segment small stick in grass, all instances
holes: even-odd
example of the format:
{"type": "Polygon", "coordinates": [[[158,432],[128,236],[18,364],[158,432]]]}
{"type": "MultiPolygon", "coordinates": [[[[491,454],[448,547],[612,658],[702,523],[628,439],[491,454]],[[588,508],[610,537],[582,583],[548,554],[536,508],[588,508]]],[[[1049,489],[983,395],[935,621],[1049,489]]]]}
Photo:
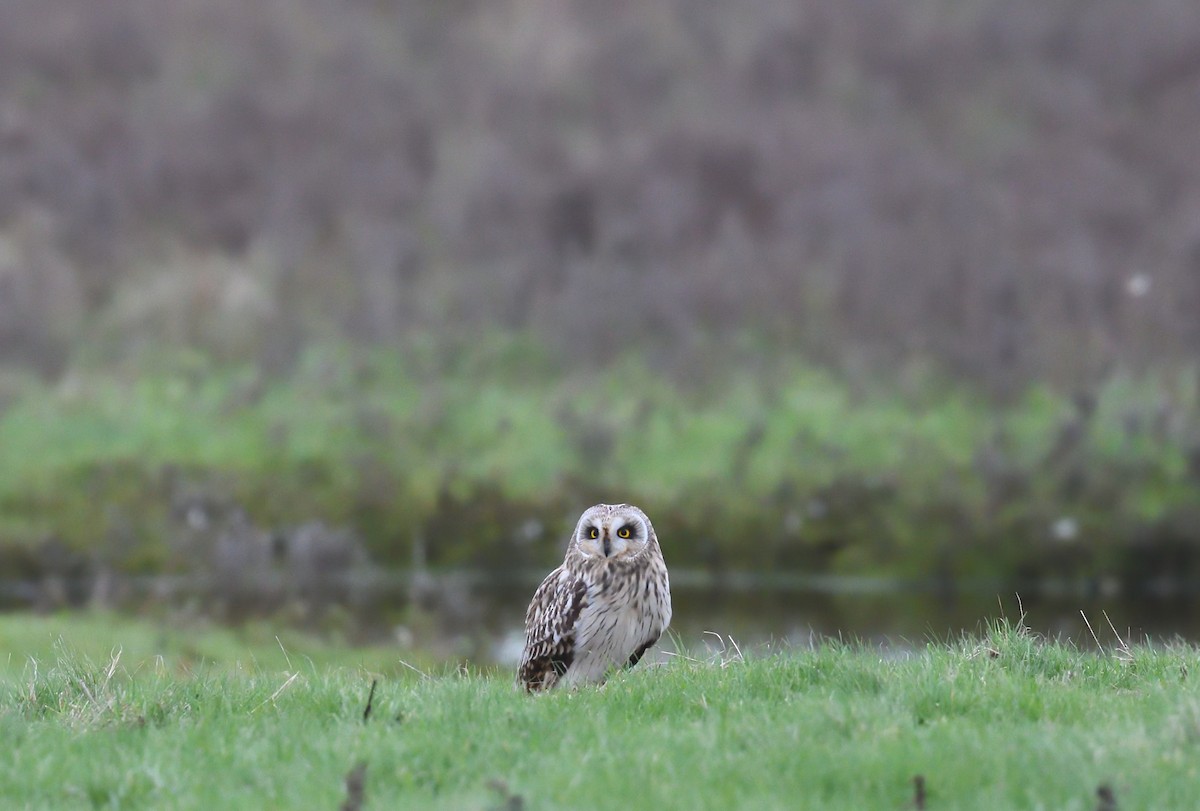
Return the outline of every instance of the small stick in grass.
{"type": "Polygon", "coordinates": [[[346,799],[340,807],[340,811],[361,811],[365,797],[365,773],[367,766],[366,761],[361,761],[345,776],[345,783],[347,795],[346,799]]]}
{"type": "Polygon", "coordinates": [[[923,811],[926,807],[926,787],[924,775],[917,774],[912,780],[914,788],[914,796],[912,804],[918,811],[923,811]]]}
{"type": "Polygon", "coordinates": [[[511,791],[508,785],[504,780],[497,778],[493,778],[486,783],[488,787],[499,794],[502,802],[498,805],[490,807],[489,811],[523,811],[524,807],[524,797],[511,791]]]}
{"type": "Polygon", "coordinates": [[[368,721],[373,707],[373,700],[378,681],[377,679],[373,679],[371,685],[367,702],[362,715],[362,719],[365,724],[368,721]]]}

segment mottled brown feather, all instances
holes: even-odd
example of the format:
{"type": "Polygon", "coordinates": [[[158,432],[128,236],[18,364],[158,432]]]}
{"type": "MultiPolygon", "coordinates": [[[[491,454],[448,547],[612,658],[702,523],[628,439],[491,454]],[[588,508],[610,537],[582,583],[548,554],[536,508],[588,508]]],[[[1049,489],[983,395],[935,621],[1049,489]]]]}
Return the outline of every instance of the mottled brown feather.
{"type": "Polygon", "coordinates": [[[527,691],[536,691],[553,687],[570,666],[574,656],[575,628],[580,613],[587,604],[586,586],[582,578],[564,578],[564,567],[560,566],[549,574],[536,591],[526,614],[527,639],[525,656],[519,670],[519,680],[527,691]]]}

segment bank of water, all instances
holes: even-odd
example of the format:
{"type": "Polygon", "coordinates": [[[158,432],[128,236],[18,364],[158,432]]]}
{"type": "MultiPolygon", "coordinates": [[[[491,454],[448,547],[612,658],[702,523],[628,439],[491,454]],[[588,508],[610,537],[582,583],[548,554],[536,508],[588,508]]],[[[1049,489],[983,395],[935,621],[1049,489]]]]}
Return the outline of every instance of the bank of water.
{"type": "MultiPolygon", "coordinates": [[[[817,644],[828,639],[856,641],[891,650],[910,649],[980,631],[994,618],[1021,619],[1035,633],[1089,647],[1134,642],[1200,641],[1200,583],[1148,583],[1136,591],[1112,581],[923,581],[882,578],[815,577],[744,573],[719,576],[684,569],[673,574],[674,619],[665,650],[697,655],[817,644]]],[[[237,585],[195,577],[151,577],[47,582],[0,580],[0,605],[10,610],[112,609],[150,613],[167,618],[214,618],[226,622],[267,621],[333,628],[358,639],[394,640],[398,647],[439,643],[446,654],[483,663],[511,664],[519,653],[525,608],[541,572],[499,573],[466,569],[443,572],[361,572],[344,582],[297,583],[271,579],[237,585]]]]}

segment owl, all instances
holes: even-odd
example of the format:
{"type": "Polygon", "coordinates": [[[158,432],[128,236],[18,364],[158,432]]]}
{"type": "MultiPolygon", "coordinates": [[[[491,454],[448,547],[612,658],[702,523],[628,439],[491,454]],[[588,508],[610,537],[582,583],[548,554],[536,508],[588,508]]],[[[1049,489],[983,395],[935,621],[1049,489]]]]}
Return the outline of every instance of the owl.
{"type": "Polygon", "coordinates": [[[534,594],[525,618],[525,643],[517,682],[528,691],[546,690],[560,684],[573,685],[603,682],[610,669],[635,665],[667,628],[672,613],[667,569],[652,525],[640,508],[625,504],[598,504],[584,511],[569,542],[564,562],[546,577],[534,594]]]}

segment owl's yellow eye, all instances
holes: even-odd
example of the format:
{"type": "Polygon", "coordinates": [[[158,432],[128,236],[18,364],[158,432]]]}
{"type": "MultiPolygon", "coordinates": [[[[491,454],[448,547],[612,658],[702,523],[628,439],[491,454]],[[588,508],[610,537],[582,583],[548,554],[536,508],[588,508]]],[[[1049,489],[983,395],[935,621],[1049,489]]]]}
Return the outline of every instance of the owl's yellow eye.
{"type": "Polygon", "coordinates": [[[594,527],[590,527],[588,530],[588,537],[591,539],[597,539],[600,535],[598,528],[594,527]]]}
{"type": "Polygon", "coordinates": [[[618,537],[623,539],[627,539],[631,537],[632,532],[629,526],[624,526],[619,529],[617,533],[618,537]]]}

